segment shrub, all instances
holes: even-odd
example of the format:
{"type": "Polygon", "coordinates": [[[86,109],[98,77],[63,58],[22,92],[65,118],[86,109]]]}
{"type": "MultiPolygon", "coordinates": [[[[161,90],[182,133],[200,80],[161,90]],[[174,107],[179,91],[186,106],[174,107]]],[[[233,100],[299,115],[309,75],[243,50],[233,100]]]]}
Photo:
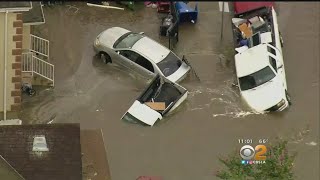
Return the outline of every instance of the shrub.
{"type": "Polygon", "coordinates": [[[222,170],[217,172],[216,176],[221,179],[228,180],[249,180],[253,179],[262,180],[271,180],[275,179],[280,180],[294,180],[293,169],[293,164],[296,154],[289,154],[287,147],[287,141],[278,140],[274,145],[269,145],[268,150],[266,154],[267,158],[264,164],[241,164],[241,158],[238,152],[233,153],[226,158],[219,158],[219,161],[226,166],[227,170],[222,170]]]}

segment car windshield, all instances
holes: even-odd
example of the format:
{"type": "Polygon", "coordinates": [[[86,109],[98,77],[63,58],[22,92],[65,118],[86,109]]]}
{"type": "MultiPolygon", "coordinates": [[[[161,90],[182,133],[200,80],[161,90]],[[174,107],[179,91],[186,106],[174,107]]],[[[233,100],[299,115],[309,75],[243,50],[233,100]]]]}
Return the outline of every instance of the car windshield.
{"type": "Polygon", "coordinates": [[[160,69],[162,73],[163,73],[165,77],[169,76],[175,72],[181,66],[182,62],[178,57],[171,52],[163,59],[163,60],[158,63],[157,64],[157,65],[160,69]]]}
{"type": "Polygon", "coordinates": [[[136,118],[128,112],[123,116],[122,120],[123,120],[130,123],[139,124],[147,126],[147,124],[143,123],[143,122],[136,118]]]}
{"type": "Polygon", "coordinates": [[[252,74],[242,77],[239,78],[240,89],[243,91],[246,90],[254,88],[263,84],[269,81],[275,77],[275,73],[273,72],[269,66],[266,66],[266,67],[252,74]]]}
{"type": "Polygon", "coordinates": [[[142,38],[143,38],[143,35],[136,33],[131,32],[127,33],[122,36],[115,42],[114,47],[115,48],[131,48],[136,42],[142,38]]]}

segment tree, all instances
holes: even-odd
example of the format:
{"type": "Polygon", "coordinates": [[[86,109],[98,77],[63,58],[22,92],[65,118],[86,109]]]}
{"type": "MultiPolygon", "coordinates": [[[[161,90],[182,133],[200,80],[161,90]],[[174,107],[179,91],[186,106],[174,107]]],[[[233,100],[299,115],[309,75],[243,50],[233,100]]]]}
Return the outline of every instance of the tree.
{"type": "Polygon", "coordinates": [[[216,175],[218,177],[225,180],[249,180],[253,179],[262,180],[271,180],[275,179],[280,180],[294,180],[294,175],[292,171],[294,161],[296,154],[289,154],[287,147],[287,141],[279,140],[274,144],[269,145],[268,150],[266,154],[267,158],[264,164],[256,164],[252,165],[246,164],[247,165],[241,164],[241,158],[238,152],[233,153],[227,158],[219,158],[219,161],[228,168],[225,170],[218,171],[216,175]]]}

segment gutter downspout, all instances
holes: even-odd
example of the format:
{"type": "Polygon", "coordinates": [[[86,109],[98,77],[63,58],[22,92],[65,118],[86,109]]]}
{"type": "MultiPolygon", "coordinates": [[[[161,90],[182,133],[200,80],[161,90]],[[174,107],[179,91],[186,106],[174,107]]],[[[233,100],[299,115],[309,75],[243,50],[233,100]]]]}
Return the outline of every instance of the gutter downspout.
{"type": "Polygon", "coordinates": [[[5,43],[4,46],[4,120],[6,120],[7,106],[7,91],[6,93],[7,89],[7,33],[8,35],[7,31],[8,17],[8,12],[6,9],[5,16],[5,21],[4,40],[5,38],[4,43],[5,43]]]}

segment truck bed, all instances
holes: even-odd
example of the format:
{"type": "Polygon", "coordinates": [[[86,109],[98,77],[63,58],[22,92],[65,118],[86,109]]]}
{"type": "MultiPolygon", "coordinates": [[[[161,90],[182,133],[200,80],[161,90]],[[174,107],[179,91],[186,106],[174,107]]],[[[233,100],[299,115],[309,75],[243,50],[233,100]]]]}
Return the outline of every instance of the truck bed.
{"type": "Polygon", "coordinates": [[[266,32],[271,32],[272,42],[269,43],[271,44],[274,42],[273,27],[271,8],[269,7],[263,7],[256,9],[246,12],[234,15],[234,18],[232,18],[232,24],[234,43],[235,48],[237,48],[243,46],[243,44],[240,45],[240,41],[244,40],[248,40],[248,48],[252,47],[258,44],[260,44],[259,39],[260,39],[260,35],[266,32]]]}

